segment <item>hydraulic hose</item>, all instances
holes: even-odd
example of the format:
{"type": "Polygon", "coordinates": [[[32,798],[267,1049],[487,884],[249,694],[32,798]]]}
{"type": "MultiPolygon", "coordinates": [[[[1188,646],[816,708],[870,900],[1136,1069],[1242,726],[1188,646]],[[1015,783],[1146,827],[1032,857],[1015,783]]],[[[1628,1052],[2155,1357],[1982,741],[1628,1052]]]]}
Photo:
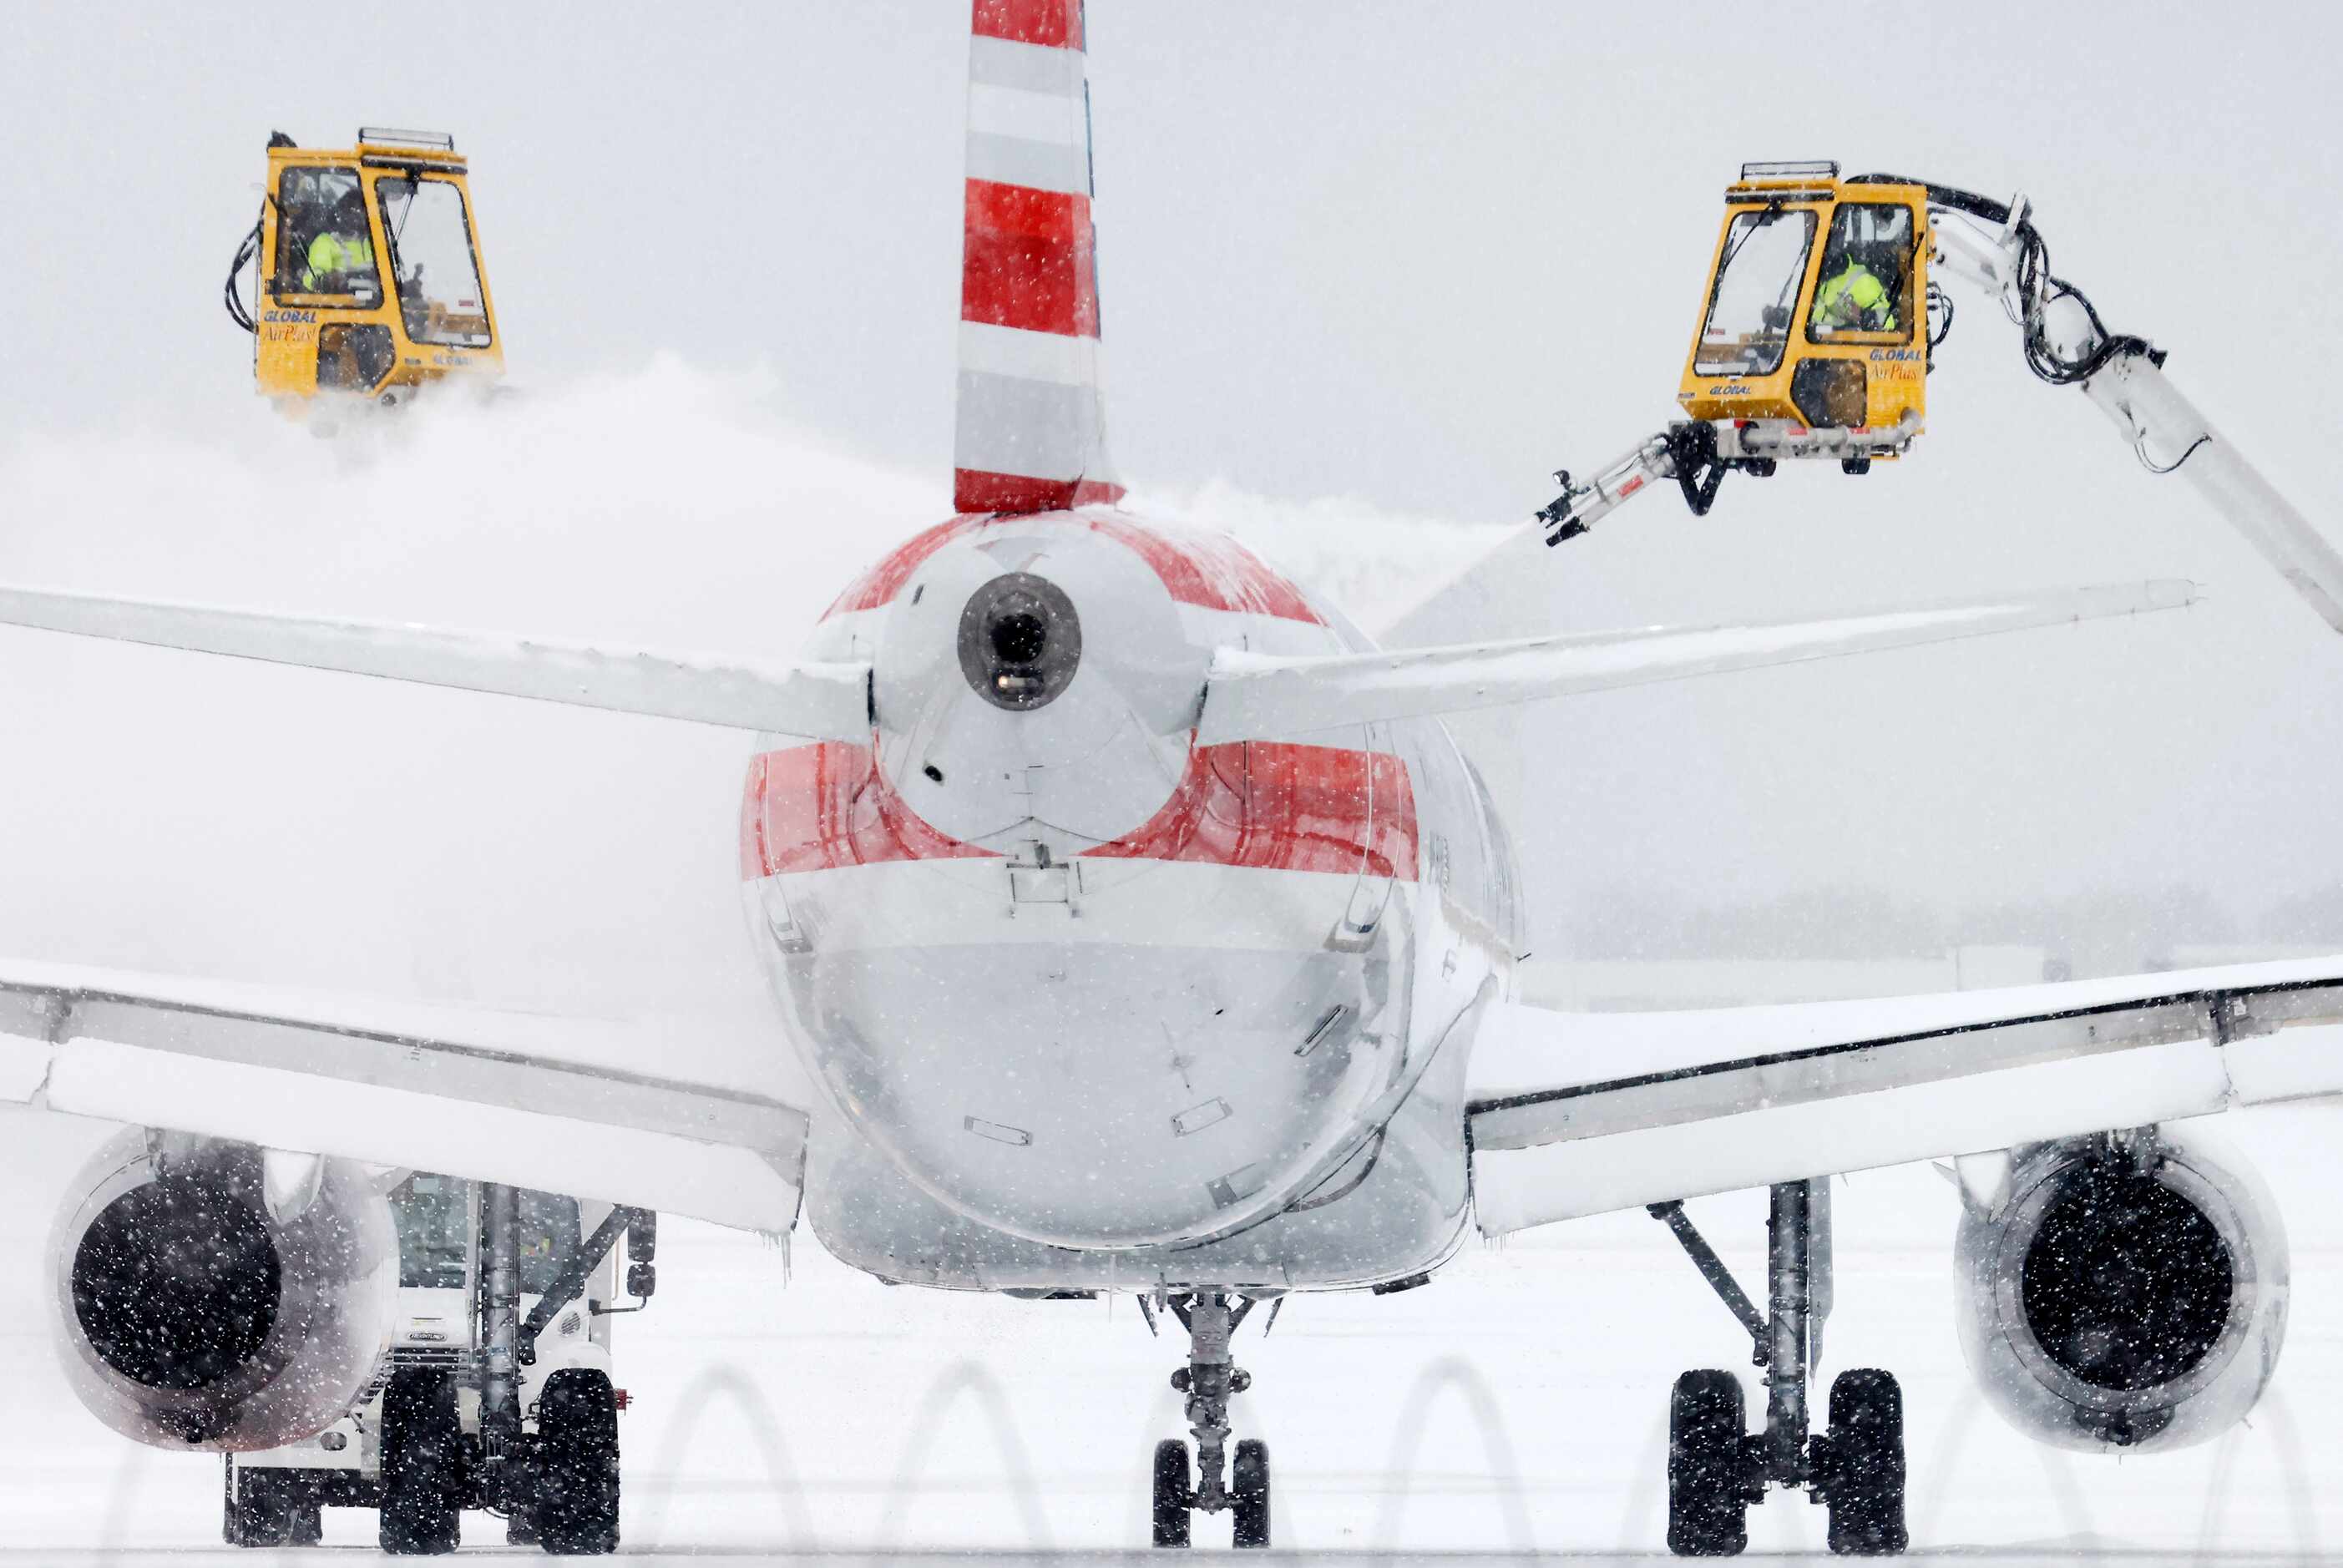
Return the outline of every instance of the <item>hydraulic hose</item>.
{"type": "MultiPolygon", "coordinates": [[[[2046,243],[2030,218],[2020,219],[2016,231],[2021,249],[2017,286],[2026,309],[2020,324],[2025,332],[2024,352],[2028,367],[2042,381],[2056,387],[2087,381],[2113,359],[2136,353],[2160,367],[2167,356],[2142,337],[2109,332],[2090,300],[2080,289],[2050,273],[2046,243]],[[2072,298],[2083,309],[2098,341],[2082,356],[2070,359],[2061,356],[2048,339],[2044,324],[2046,307],[2061,298],[2072,298]]],[[[1847,184],[1876,183],[1917,186],[1926,189],[1930,206],[1960,212],[1991,224],[2007,226],[2012,213],[2007,204],[1956,188],[1896,175],[1869,174],[1853,176],[1847,184]]]]}
{"type": "Polygon", "coordinates": [[[224,304],[232,320],[248,333],[256,335],[257,324],[240,295],[238,280],[246,266],[256,259],[261,239],[262,221],[256,218],[255,224],[237,248],[223,289],[224,304]]]}

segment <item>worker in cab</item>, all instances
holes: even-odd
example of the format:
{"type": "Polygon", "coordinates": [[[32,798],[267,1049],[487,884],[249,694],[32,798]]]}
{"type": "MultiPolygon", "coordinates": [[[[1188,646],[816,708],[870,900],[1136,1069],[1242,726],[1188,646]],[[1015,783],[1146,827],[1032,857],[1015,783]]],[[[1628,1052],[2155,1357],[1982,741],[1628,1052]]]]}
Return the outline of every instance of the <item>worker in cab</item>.
{"type": "Polygon", "coordinates": [[[1879,276],[1850,252],[1845,256],[1843,265],[1818,286],[1809,329],[1823,334],[1840,332],[1892,332],[1897,330],[1893,295],[1879,276]]]}
{"type": "Polygon", "coordinates": [[[367,279],[369,292],[376,265],[363,196],[355,188],[345,193],[335,204],[328,224],[309,244],[300,281],[305,292],[342,294],[360,291],[352,281],[353,276],[367,279]]]}

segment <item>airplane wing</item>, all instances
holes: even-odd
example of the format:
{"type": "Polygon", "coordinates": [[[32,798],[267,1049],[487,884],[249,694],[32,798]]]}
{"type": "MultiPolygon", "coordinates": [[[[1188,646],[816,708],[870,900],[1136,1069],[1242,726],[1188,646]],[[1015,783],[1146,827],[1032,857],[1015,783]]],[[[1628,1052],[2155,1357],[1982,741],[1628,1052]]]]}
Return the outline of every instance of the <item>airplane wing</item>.
{"type": "Polygon", "coordinates": [[[1913,607],[1829,619],[1681,629],[1661,628],[1559,636],[1358,655],[1280,657],[1223,648],[1215,657],[1199,728],[1199,744],[1282,737],[1343,726],[1502,706],[1529,700],[2187,606],[2197,598],[2193,583],[2162,578],[2144,583],[1913,607]]]}
{"type": "Polygon", "coordinates": [[[639,1073],[547,1059],[543,1050],[563,1042],[598,1047],[599,1056],[659,1060],[649,1044],[631,1050],[621,1026],[407,1004],[306,997],[269,989],[0,960],[0,1101],[312,1153],[553,1191],[774,1233],[789,1231],[798,1214],[808,1119],[803,1110],[763,1097],[639,1073]]]}
{"type": "Polygon", "coordinates": [[[1475,1039],[1467,1109],[1480,1225],[1491,1235],[1611,1210],[2197,1116],[2237,1107],[2343,1093],[2343,956],[1936,996],[1643,1014],[1570,1014],[1511,1003],[1493,1003],[1475,1039]]]}
{"type": "Polygon", "coordinates": [[[287,616],[53,591],[0,588],[0,623],[491,693],[817,739],[867,739],[871,727],[870,667],[856,663],[795,664],[622,648],[427,628],[287,616]]]}

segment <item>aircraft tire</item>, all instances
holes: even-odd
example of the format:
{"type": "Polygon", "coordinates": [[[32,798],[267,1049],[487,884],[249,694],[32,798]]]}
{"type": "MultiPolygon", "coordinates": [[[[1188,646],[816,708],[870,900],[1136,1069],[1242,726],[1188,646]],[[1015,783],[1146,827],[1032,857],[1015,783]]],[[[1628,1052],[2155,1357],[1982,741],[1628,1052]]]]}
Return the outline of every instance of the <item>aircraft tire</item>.
{"type": "Polygon", "coordinates": [[[1270,1459],[1266,1444],[1258,1439],[1241,1440],[1235,1449],[1232,1475],[1233,1545],[1238,1548],[1268,1548],[1272,1543],[1272,1493],[1270,1459]]]}
{"type": "Polygon", "coordinates": [[[1828,1547],[1835,1554],[1890,1555],[1904,1553],[1909,1544],[1906,1516],[1906,1468],[1902,1401],[1898,1382],[1890,1373],[1875,1368],[1842,1372],[1833,1382],[1829,1402],[1828,1472],[1823,1489],[1828,1508],[1828,1547]]]}
{"type": "Polygon", "coordinates": [[[1165,1439],[1155,1447],[1152,1473],[1152,1544],[1158,1548],[1188,1548],[1191,1544],[1192,1482],[1187,1447],[1182,1440],[1165,1439]]]}
{"type": "Polygon", "coordinates": [[[460,1539],[461,1432],[454,1383],[446,1374],[424,1369],[406,1369],[394,1373],[384,1393],[382,1417],[382,1492],[379,1506],[378,1542],[384,1553],[402,1555],[453,1553],[460,1539]]]}
{"type": "Polygon", "coordinates": [[[536,1496],[528,1513],[545,1552],[558,1555],[601,1554],[616,1551],[618,1542],[620,1470],[616,1395],[607,1373],[588,1368],[568,1368],[548,1376],[538,1399],[538,1426],[533,1467],[536,1496]]]}
{"type": "Polygon", "coordinates": [[[1679,1556],[1724,1556],[1740,1554],[1746,1548],[1746,1488],[1747,1448],[1744,1392],[1738,1378],[1727,1370],[1685,1372],[1675,1382],[1670,1403],[1667,1546],[1679,1556]]]}

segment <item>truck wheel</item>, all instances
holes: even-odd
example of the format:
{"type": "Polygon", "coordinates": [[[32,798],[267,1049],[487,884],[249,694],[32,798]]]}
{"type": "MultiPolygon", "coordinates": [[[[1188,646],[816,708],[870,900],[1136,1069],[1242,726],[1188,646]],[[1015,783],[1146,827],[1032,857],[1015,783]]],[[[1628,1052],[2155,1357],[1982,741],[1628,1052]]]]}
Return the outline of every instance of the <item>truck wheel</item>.
{"type": "Polygon", "coordinates": [[[322,1507],[314,1490],[306,1484],[298,1487],[288,1502],[287,1518],[289,1526],[287,1544],[294,1546],[317,1546],[322,1542],[322,1507]]]}
{"type": "Polygon", "coordinates": [[[453,1381],[445,1374],[421,1369],[407,1369],[395,1372],[385,1391],[381,1415],[382,1488],[379,1510],[380,1549],[393,1554],[437,1554],[455,1551],[460,1536],[461,1432],[453,1381]]]}
{"type": "Polygon", "coordinates": [[[534,1461],[535,1499],[529,1513],[544,1550],[552,1554],[595,1554],[614,1552],[618,1544],[620,1476],[616,1395],[607,1374],[589,1368],[568,1368],[550,1374],[540,1393],[534,1461]]]}

